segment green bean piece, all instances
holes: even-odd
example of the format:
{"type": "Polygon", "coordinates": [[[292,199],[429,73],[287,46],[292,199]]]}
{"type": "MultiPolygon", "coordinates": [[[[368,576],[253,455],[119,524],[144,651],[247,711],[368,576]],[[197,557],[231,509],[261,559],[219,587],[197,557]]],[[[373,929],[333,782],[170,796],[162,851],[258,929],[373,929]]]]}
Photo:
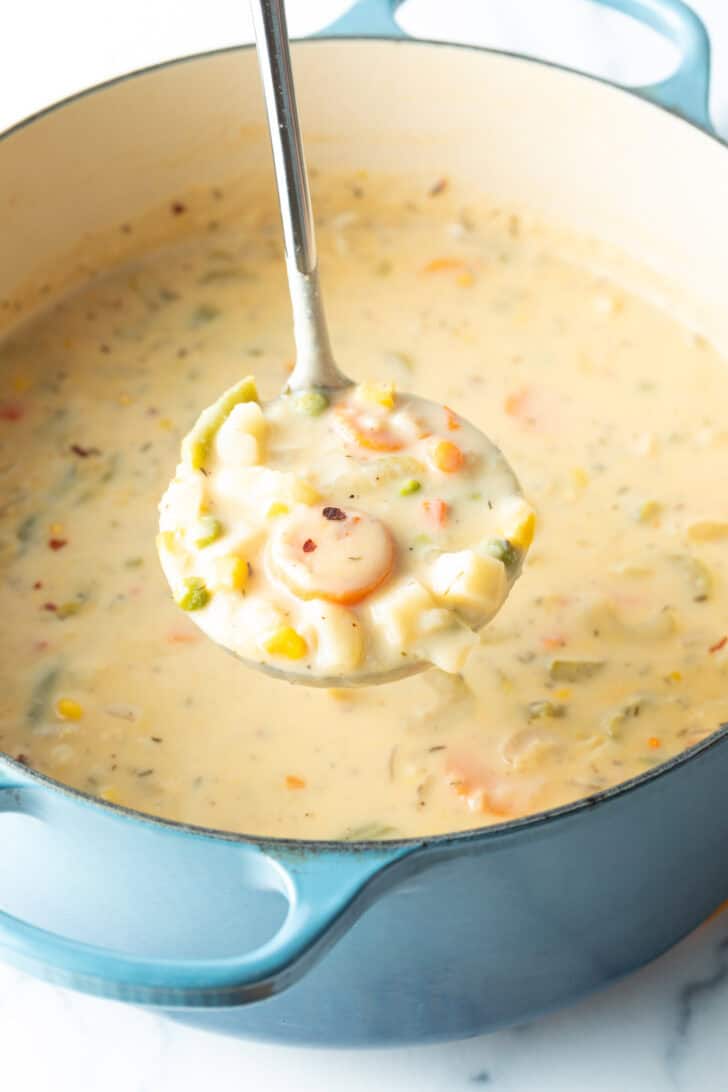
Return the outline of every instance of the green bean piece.
{"type": "Polygon", "coordinates": [[[560,682],[569,682],[574,683],[589,680],[601,671],[605,665],[605,661],[554,659],[549,666],[549,675],[552,680],[560,682]]]}
{"type": "Polygon", "coordinates": [[[371,841],[383,839],[398,833],[397,828],[377,821],[373,821],[356,827],[350,827],[346,829],[339,839],[341,841],[371,841]]]}
{"type": "Polygon", "coordinates": [[[700,560],[688,554],[671,555],[670,560],[681,569],[686,580],[694,602],[704,602],[709,599],[712,591],[713,581],[711,573],[707,566],[700,560]]]}
{"type": "Polygon", "coordinates": [[[489,554],[502,562],[506,569],[514,568],[518,563],[520,555],[519,550],[507,539],[493,539],[485,543],[484,550],[489,554]]]}
{"type": "Polygon", "coordinates": [[[527,709],[527,713],[529,721],[545,718],[563,718],[567,713],[567,706],[563,704],[545,700],[536,700],[528,703],[527,709]]]}
{"type": "Polygon", "coordinates": [[[32,726],[37,725],[46,716],[52,695],[60,675],[60,667],[56,664],[48,668],[38,676],[33,686],[26,712],[27,722],[32,726]]]}

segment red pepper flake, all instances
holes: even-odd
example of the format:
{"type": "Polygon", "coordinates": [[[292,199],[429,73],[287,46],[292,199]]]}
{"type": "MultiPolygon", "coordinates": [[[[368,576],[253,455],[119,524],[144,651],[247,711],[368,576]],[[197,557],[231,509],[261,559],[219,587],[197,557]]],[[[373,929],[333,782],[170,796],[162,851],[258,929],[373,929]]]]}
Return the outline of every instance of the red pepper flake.
{"type": "Polygon", "coordinates": [[[53,602],[47,602],[43,604],[42,609],[47,611],[54,612],[58,610],[57,604],[53,602]]]}
{"type": "Polygon", "coordinates": [[[310,553],[316,550],[317,545],[312,539],[308,538],[303,544],[303,553],[310,553]]]}
{"type": "Polygon", "coordinates": [[[68,540],[61,538],[51,538],[48,542],[49,547],[53,550],[57,551],[61,549],[67,545],[68,540]]]}
{"type": "Polygon", "coordinates": [[[444,192],[445,192],[448,187],[448,179],[444,177],[437,180],[429,189],[429,196],[433,197],[438,196],[444,192]]]}
{"type": "Polygon", "coordinates": [[[20,753],[15,756],[15,761],[26,767],[30,765],[28,757],[24,753],[20,753]]]}
{"type": "Polygon", "coordinates": [[[171,210],[173,215],[179,215],[184,214],[187,210],[187,206],[183,202],[179,201],[174,201],[171,206],[171,210]]]}
{"type": "Polygon", "coordinates": [[[0,403],[0,419],[8,421],[16,421],[22,418],[24,414],[24,409],[19,403],[13,402],[0,403]]]}
{"type": "Polygon", "coordinates": [[[346,515],[344,511],[337,507],[324,507],[321,514],[328,520],[335,521],[341,521],[346,519],[346,515]]]}
{"type": "Polygon", "coordinates": [[[721,650],[725,647],[728,642],[728,635],[724,636],[709,648],[709,653],[713,653],[717,652],[721,650]]]}
{"type": "Polygon", "coordinates": [[[33,587],[34,590],[38,590],[42,588],[43,586],[43,582],[39,580],[34,582],[33,587]]]}
{"type": "Polygon", "coordinates": [[[101,454],[100,450],[95,447],[90,447],[86,448],[78,444],[74,444],[70,446],[70,451],[81,458],[86,458],[92,456],[97,456],[101,454]]]}

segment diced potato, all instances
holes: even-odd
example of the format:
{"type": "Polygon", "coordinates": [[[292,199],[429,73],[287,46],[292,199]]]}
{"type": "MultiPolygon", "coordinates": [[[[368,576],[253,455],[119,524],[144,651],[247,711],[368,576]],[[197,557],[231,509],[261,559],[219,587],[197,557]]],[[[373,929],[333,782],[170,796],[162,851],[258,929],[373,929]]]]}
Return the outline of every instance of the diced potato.
{"type": "Polygon", "coordinates": [[[376,406],[387,409],[393,409],[395,404],[395,393],[394,384],[390,382],[364,382],[359,385],[356,390],[356,399],[366,405],[376,406]]]}
{"type": "Polygon", "coordinates": [[[495,613],[505,599],[507,588],[507,580],[505,568],[502,562],[494,557],[469,550],[443,553],[430,565],[427,580],[430,589],[437,598],[476,619],[487,619],[495,613]]]}
{"type": "Polygon", "coordinates": [[[430,592],[416,579],[410,578],[393,587],[372,604],[372,615],[376,625],[380,627],[388,643],[396,647],[409,648],[421,635],[421,620],[424,613],[436,608],[436,604],[430,592]]]}
{"type": "Polygon", "coordinates": [[[201,475],[181,465],[177,469],[177,475],[170,484],[160,503],[160,528],[162,532],[175,531],[180,527],[188,525],[195,521],[204,509],[205,501],[205,479],[201,475]]]}
{"type": "Polygon", "coordinates": [[[316,636],[316,668],[323,672],[329,671],[333,674],[344,674],[356,668],[360,664],[364,654],[364,643],[361,627],[354,613],[345,607],[322,600],[312,600],[305,604],[302,614],[303,619],[311,626],[316,636]]]}
{"type": "Polygon", "coordinates": [[[267,424],[260,405],[256,402],[244,402],[235,406],[214,437],[214,448],[217,455],[222,461],[235,466],[245,466],[256,465],[261,461],[267,428],[267,424]]]}
{"type": "MultiPolygon", "coordinates": [[[[459,624],[450,612],[437,612],[448,616],[448,625],[441,630],[437,630],[423,642],[423,649],[426,649],[427,657],[433,665],[448,673],[457,674],[463,671],[468,657],[478,643],[478,635],[463,624],[459,624]]],[[[434,615],[436,612],[429,612],[434,615]]]]}

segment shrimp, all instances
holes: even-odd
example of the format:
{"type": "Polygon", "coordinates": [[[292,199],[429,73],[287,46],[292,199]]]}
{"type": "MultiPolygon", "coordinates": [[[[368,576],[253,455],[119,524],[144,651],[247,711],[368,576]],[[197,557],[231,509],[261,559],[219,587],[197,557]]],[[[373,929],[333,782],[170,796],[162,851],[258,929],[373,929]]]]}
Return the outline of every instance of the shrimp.
{"type": "Polygon", "coordinates": [[[394,563],[394,543],[390,532],[380,520],[364,513],[329,506],[321,508],[301,508],[279,522],[271,538],[270,549],[270,562],[275,574],[301,599],[319,598],[343,605],[352,605],[358,603],[380,586],[390,574],[394,563]]]}

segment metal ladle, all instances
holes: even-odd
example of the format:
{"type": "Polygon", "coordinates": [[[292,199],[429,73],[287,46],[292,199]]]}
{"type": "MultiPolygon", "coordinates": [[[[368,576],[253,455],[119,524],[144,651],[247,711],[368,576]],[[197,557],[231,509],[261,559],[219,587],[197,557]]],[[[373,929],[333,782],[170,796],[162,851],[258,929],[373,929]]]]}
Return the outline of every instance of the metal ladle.
{"type": "MultiPolygon", "coordinates": [[[[296,364],[286,384],[285,392],[315,388],[333,391],[343,390],[354,383],[338,367],[333,357],[320,289],[313,215],[302,143],[283,0],[250,0],[272,150],[284,239],[287,274],[294,324],[296,364]]],[[[269,664],[258,662],[239,656],[246,664],[273,676],[309,685],[329,687],[356,686],[387,682],[420,671],[429,666],[426,662],[411,660],[405,665],[372,673],[346,677],[303,676],[269,664]]],[[[513,476],[514,488],[518,489],[516,478],[496,447],[483,437],[513,476]]],[[[424,404],[425,400],[409,395],[410,402],[424,404]]]]}

